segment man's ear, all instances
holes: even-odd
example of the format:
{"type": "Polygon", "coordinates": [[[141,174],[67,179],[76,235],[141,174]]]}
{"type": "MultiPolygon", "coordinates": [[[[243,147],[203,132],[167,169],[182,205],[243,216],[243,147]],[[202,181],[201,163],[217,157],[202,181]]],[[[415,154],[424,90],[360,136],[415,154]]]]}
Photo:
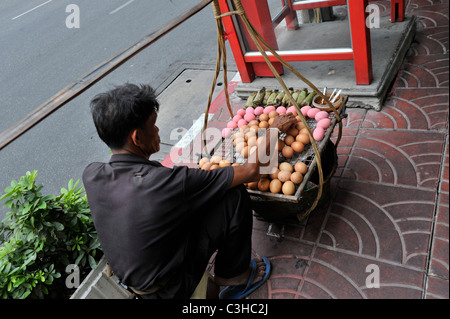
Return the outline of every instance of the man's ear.
{"type": "Polygon", "coordinates": [[[135,129],[130,132],[130,138],[134,145],[139,146],[140,144],[140,135],[138,129],[135,129]]]}

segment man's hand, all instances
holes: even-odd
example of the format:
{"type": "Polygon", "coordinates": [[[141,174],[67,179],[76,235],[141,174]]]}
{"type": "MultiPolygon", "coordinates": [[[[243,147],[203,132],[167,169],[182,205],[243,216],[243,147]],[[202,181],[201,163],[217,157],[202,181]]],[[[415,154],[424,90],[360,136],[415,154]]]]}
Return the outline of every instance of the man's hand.
{"type": "MultiPolygon", "coordinates": [[[[273,161],[271,159],[277,160],[278,152],[277,148],[278,134],[271,134],[269,129],[267,131],[265,137],[259,145],[256,152],[254,152],[255,157],[250,157],[243,165],[234,167],[234,177],[230,188],[240,184],[259,180],[261,175],[260,166],[265,166],[266,170],[270,172],[273,161]],[[260,158],[268,159],[266,163],[260,163],[260,158]],[[268,156],[264,156],[265,153],[268,156]]],[[[294,125],[298,122],[296,118],[292,113],[287,114],[282,114],[276,117],[275,118],[270,128],[276,128],[285,133],[294,125]]]]}
{"type": "Polygon", "coordinates": [[[291,127],[297,123],[297,120],[294,114],[290,113],[288,114],[282,114],[276,117],[275,118],[271,126],[269,127],[281,129],[280,130],[284,133],[288,131],[291,127]]]}

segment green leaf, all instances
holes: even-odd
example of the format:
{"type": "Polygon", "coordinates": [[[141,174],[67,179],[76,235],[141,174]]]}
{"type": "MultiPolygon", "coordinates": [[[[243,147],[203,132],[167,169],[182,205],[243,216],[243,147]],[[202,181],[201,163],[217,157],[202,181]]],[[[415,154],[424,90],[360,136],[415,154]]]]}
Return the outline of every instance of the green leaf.
{"type": "Polygon", "coordinates": [[[44,202],[41,202],[39,206],[36,207],[36,210],[45,209],[47,208],[47,204],[44,200],[44,202]]]}
{"type": "Polygon", "coordinates": [[[59,231],[60,231],[64,230],[64,225],[58,222],[53,222],[53,226],[59,231]]]}
{"type": "Polygon", "coordinates": [[[48,195],[44,197],[43,196],[42,201],[46,201],[45,202],[56,198],[55,197],[54,195],[48,195]]]}
{"type": "Polygon", "coordinates": [[[95,269],[97,265],[97,264],[94,258],[93,257],[89,255],[88,257],[88,261],[91,268],[91,269],[95,269]]]}

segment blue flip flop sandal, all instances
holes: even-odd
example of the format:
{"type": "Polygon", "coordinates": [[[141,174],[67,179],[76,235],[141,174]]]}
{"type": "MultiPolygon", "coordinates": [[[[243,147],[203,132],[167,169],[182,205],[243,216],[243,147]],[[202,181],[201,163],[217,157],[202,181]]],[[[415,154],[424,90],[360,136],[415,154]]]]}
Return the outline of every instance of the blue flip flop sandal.
{"type": "Polygon", "coordinates": [[[243,299],[262,285],[269,277],[271,271],[271,267],[270,262],[266,257],[262,257],[262,259],[266,265],[264,277],[259,281],[253,284],[252,283],[256,274],[257,267],[257,263],[253,260],[251,260],[252,269],[247,285],[232,286],[228,286],[223,289],[219,294],[219,299],[243,299]]]}

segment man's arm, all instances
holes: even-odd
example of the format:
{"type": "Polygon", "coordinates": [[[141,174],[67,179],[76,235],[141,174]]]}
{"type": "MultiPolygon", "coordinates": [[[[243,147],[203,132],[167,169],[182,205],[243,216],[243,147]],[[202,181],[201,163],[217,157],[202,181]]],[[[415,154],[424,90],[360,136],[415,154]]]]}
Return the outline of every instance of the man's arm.
{"type": "Polygon", "coordinates": [[[244,164],[239,166],[233,166],[234,170],[234,176],[230,188],[245,183],[258,181],[261,176],[261,167],[269,165],[268,161],[261,163],[261,159],[267,159],[273,156],[277,156],[278,154],[277,146],[278,136],[278,130],[284,133],[297,123],[296,117],[291,113],[289,114],[283,114],[276,117],[268,130],[262,141],[258,143],[256,151],[252,154],[244,164]]]}

